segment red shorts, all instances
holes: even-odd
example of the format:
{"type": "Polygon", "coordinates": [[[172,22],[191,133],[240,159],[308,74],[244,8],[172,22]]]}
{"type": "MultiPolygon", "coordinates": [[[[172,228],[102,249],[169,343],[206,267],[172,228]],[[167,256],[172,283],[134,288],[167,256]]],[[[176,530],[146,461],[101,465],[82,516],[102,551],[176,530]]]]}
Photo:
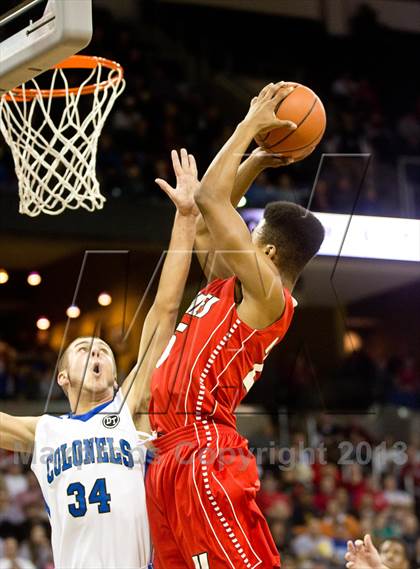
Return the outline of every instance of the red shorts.
{"type": "Polygon", "coordinates": [[[247,441],[232,428],[204,421],[174,431],[155,440],[157,454],[149,467],[146,479],[146,493],[150,525],[155,552],[154,569],[249,569],[260,568],[271,569],[280,567],[280,558],[265,519],[255,502],[259,484],[255,458],[247,447],[247,441]]]}

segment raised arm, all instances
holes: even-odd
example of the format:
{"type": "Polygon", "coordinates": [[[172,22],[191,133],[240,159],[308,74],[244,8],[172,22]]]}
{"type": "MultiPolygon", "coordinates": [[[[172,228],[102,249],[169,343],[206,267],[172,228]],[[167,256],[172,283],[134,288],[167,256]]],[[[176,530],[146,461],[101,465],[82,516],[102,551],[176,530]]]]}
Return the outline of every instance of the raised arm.
{"type": "MultiPolygon", "coordinates": [[[[281,154],[268,152],[258,146],[239,166],[234,182],[230,199],[232,205],[235,209],[244,195],[245,196],[251,186],[260,173],[268,168],[276,168],[289,165],[296,162],[304,159],[312,153],[315,147],[315,145],[305,150],[299,155],[293,158],[281,156],[281,154]]],[[[197,230],[194,248],[199,261],[208,281],[218,278],[227,278],[233,275],[232,271],[223,260],[220,255],[215,255],[216,245],[202,215],[197,218],[197,230]]],[[[213,167],[212,163],[209,169],[213,167]]]]}
{"type": "Polygon", "coordinates": [[[294,87],[281,84],[270,84],[263,89],[257,98],[253,99],[248,113],[218,154],[203,179],[195,194],[196,201],[208,229],[220,255],[230,269],[239,279],[242,285],[243,300],[238,308],[239,315],[247,323],[256,328],[263,328],[278,319],[283,311],[284,303],[283,286],[279,275],[264,253],[252,243],[251,236],[244,222],[231,203],[231,197],[240,162],[244,153],[256,135],[277,127],[292,128],[296,126],[290,121],[280,121],[275,115],[275,110],[281,100],[289,94],[294,87]]]}
{"type": "Polygon", "coordinates": [[[39,417],[17,417],[9,415],[5,413],[0,413],[0,448],[11,451],[24,452],[31,452],[33,448],[35,437],[35,432],[39,417]]]}
{"type": "MultiPolygon", "coordinates": [[[[230,268],[219,255],[215,255],[215,243],[202,215],[199,215],[197,222],[197,229],[194,247],[196,253],[199,261],[208,281],[218,278],[228,278],[233,274],[230,268]]],[[[235,209],[242,198],[247,192],[253,182],[266,166],[264,164],[261,156],[253,152],[239,167],[234,182],[230,199],[231,204],[235,209]]],[[[209,168],[213,168],[213,163],[209,168]]]]}
{"type": "Polygon", "coordinates": [[[193,196],[198,183],[196,166],[194,157],[182,151],[180,160],[176,151],[172,151],[172,159],[177,181],[176,190],[163,180],[155,180],[158,184],[168,195],[177,207],[169,248],[164,262],[156,296],[154,302],[147,315],[143,326],[137,361],[136,365],[122,385],[123,394],[127,396],[127,402],[132,415],[141,414],[141,420],[138,427],[144,431],[148,431],[148,410],[150,399],[150,384],[151,376],[158,360],[173,333],[182,299],[191,261],[191,255],[196,229],[196,219],[199,212],[195,204],[193,196]]]}

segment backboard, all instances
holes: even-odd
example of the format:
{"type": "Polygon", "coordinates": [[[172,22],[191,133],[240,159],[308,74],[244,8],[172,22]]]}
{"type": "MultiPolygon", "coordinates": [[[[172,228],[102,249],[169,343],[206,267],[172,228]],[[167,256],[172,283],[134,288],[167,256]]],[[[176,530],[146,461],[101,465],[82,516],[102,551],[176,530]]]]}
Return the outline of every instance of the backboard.
{"type": "Polygon", "coordinates": [[[92,0],[2,0],[0,4],[0,31],[2,32],[0,40],[0,96],[6,92],[49,69],[58,63],[78,52],[90,43],[92,36],[92,0]]]}

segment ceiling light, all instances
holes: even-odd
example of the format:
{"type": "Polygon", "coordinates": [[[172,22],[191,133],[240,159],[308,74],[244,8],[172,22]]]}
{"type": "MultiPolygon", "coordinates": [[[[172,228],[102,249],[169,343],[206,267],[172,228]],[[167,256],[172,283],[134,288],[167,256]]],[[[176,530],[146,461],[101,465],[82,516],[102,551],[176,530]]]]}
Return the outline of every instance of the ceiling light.
{"type": "Polygon", "coordinates": [[[50,327],[50,322],[48,318],[44,317],[40,317],[37,321],[36,325],[39,330],[48,330],[50,327]]]}
{"type": "Polygon", "coordinates": [[[4,269],[0,269],[0,284],[5,284],[9,280],[9,276],[6,270],[4,269]]]}
{"type": "Polygon", "coordinates": [[[27,281],[30,286],[37,286],[41,283],[42,279],[39,273],[35,272],[32,272],[28,275],[27,280],[27,281]]]}
{"type": "Polygon", "coordinates": [[[76,305],[72,305],[68,307],[66,313],[69,318],[74,319],[79,317],[81,312],[79,307],[75,306],[76,305]]]}
{"type": "Polygon", "coordinates": [[[98,297],[98,303],[102,306],[108,306],[112,303],[112,299],[111,295],[105,292],[102,292],[98,297]]]}

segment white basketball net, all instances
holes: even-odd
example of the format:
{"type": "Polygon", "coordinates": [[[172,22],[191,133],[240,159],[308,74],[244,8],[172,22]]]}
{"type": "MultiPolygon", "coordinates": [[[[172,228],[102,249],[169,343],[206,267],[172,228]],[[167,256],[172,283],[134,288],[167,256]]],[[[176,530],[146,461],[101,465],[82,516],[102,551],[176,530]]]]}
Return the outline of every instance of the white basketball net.
{"type": "Polygon", "coordinates": [[[35,79],[22,86],[24,100],[20,101],[12,91],[8,93],[10,100],[4,95],[0,100],[0,129],[12,151],[18,181],[20,202],[19,212],[34,217],[42,213],[57,215],[68,209],[84,208],[89,211],[101,209],[107,199],[101,194],[96,174],[96,161],[99,136],[116,99],[120,96],[126,86],[120,69],[109,69],[99,63],[96,68],[87,70],[89,74],[76,93],[70,93],[66,69],[53,70],[50,94],[46,96],[41,94],[41,89],[35,79]],[[96,82],[95,92],[90,95],[82,94],[83,87],[96,82]],[[25,94],[29,88],[37,90],[36,97],[26,100],[25,94]],[[53,97],[53,89],[65,89],[65,97],[53,97]],[[86,111],[81,110],[89,96],[93,99],[93,105],[86,111]]]}

